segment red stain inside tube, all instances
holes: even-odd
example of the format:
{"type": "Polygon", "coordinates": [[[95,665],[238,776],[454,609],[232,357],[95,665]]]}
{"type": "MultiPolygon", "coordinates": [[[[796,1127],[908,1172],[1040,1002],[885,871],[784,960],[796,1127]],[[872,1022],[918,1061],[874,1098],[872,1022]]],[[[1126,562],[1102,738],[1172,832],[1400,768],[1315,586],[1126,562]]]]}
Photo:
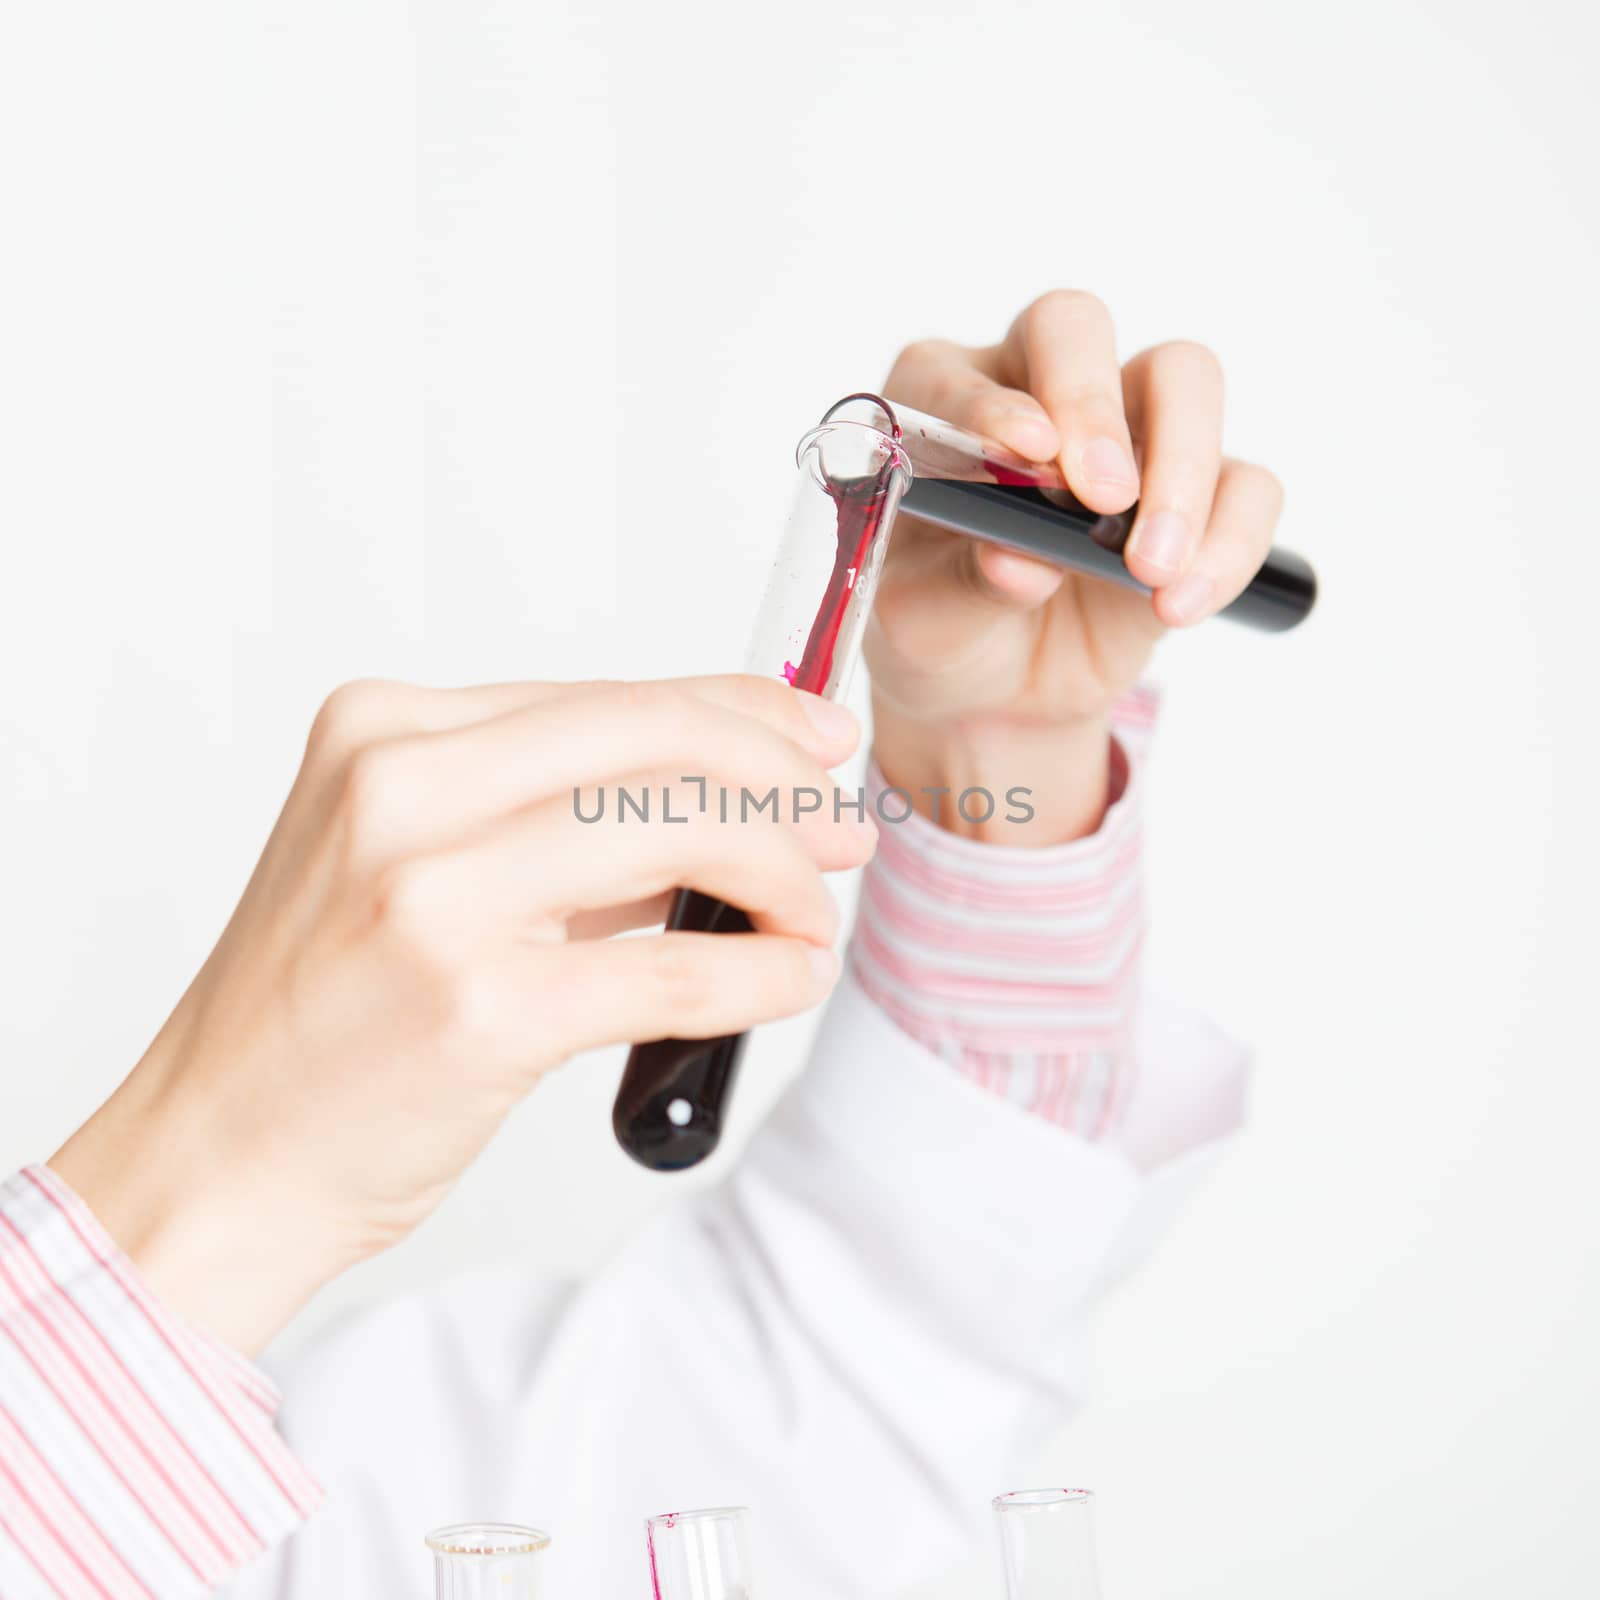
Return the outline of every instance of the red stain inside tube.
{"type": "MultiPolygon", "coordinates": [[[[825,693],[833,667],[839,635],[859,576],[880,531],[888,501],[889,475],[829,482],[826,489],[836,508],[836,548],[833,568],[798,666],[785,660],[782,675],[793,687],[819,694],[825,693]]],[[[1039,475],[1037,469],[1014,469],[989,459],[983,464],[995,483],[1005,486],[1036,487],[1039,475]]]]}
{"type": "Polygon", "coordinates": [[[824,695],[832,671],[840,632],[860,574],[880,530],[888,500],[889,477],[885,475],[829,483],[827,490],[836,507],[836,547],[833,568],[797,668],[785,661],[784,676],[795,688],[824,695]]]}

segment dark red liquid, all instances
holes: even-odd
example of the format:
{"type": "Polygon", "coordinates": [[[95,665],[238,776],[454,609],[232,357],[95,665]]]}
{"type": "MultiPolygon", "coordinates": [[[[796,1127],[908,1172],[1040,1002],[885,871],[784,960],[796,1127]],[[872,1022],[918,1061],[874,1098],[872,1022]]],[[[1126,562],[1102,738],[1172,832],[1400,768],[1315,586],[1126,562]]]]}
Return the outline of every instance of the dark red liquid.
{"type": "MultiPolygon", "coordinates": [[[[720,1138],[723,1111],[748,1037],[742,1033],[705,1040],[662,1039],[632,1047],[613,1108],[613,1129],[621,1146],[641,1164],[659,1170],[676,1170],[696,1164],[713,1150],[720,1138]]],[[[840,633],[864,565],[881,526],[888,499],[886,477],[875,476],[831,484],[828,491],[836,506],[836,551],[830,576],[797,668],[785,663],[785,676],[796,688],[822,694],[832,673],[840,633]]],[[[743,911],[686,888],[676,894],[667,923],[668,930],[750,933],[751,923],[743,911]]]]}
{"type": "Polygon", "coordinates": [[[836,506],[836,548],[833,568],[798,667],[787,677],[796,688],[820,694],[825,691],[833,666],[838,638],[864,564],[880,528],[888,499],[885,481],[877,476],[830,484],[828,491],[836,506]]]}
{"type": "MultiPolygon", "coordinates": [[[[642,1164],[657,1170],[676,1170],[696,1164],[714,1149],[720,1138],[723,1109],[739,1066],[747,1036],[742,1033],[707,1039],[666,1038],[636,1045],[631,1049],[613,1108],[613,1131],[625,1150],[642,1164]]],[[[749,933],[753,928],[743,911],[693,890],[679,890],[666,923],[669,930],[721,933],[749,933]]]]}

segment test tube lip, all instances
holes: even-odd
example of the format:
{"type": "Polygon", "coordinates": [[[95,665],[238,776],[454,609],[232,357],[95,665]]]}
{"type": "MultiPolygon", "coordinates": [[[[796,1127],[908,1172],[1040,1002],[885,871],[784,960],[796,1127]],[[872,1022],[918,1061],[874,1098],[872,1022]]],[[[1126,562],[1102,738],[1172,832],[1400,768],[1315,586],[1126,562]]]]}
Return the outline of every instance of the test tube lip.
{"type": "Polygon", "coordinates": [[[882,459],[871,468],[856,476],[881,479],[891,470],[901,474],[902,482],[908,482],[915,476],[912,460],[899,443],[898,432],[892,435],[873,424],[849,418],[837,418],[824,421],[803,435],[796,447],[796,465],[800,470],[811,472],[819,486],[826,490],[829,486],[828,474],[820,466],[820,447],[830,438],[864,439],[870,437],[870,448],[882,459]]]}
{"type": "Polygon", "coordinates": [[[550,1545],[550,1535],[543,1530],[527,1525],[499,1522],[477,1522],[446,1525],[435,1529],[425,1536],[424,1542],[429,1549],[440,1555],[467,1556],[475,1555],[498,1556],[532,1553],[550,1545]]]}
{"type": "Polygon", "coordinates": [[[1036,1509],[1050,1507],[1070,1502],[1083,1502],[1092,1501],[1094,1497],[1093,1491],[1080,1488],[1043,1488],[1007,1492],[994,1497],[991,1503],[995,1511],[1036,1509]]]}
{"type": "Polygon", "coordinates": [[[664,1512],[650,1516],[647,1520],[649,1525],[671,1528],[685,1522],[720,1519],[748,1514],[749,1508],[740,1504],[727,1506],[664,1512]]]}
{"type": "Polygon", "coordinates": [[[1024,483],[1040,489],[1067,490],[1066,480],[1057,463],[1032,461],[994,441],[869,391],[856,391],[831,405],[816,428],[803,437],[797,451],[797,462],[814,438],[832,429],[857,428],[878,434],[887,446],[892,446],[908,476],[972,482],[1024,483]],[[850,406],[872,406],[882,415],[883,423],[843,414],[850,406]]]}

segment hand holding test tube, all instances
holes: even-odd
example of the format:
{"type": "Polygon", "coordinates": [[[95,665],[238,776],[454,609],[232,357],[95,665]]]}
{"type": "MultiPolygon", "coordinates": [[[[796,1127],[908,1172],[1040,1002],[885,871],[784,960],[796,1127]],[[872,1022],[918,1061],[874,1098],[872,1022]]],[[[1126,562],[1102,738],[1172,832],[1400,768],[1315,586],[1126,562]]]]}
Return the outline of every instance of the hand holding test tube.
{"type": "MultiPolygon", "coordinates": [[[[831,699],[848,688],[897,513],[902,510],[946,528],[1133,589],[1145,588],[1129,572],[1123,553],[1139,507],[1108,515],[1089,510],[1068,488],[1058,467],[1027,460],[992,441],[876,395],[860,392],[836,403],[798,446],[799,487],[754,631],[747,669],[831,699]]],[[[695,1166],[716,1148],[747,1038],[742,1032],[705,1040],[671,1038],[634,1046],[614,1104],[613,1127],[620,1145],[641,1164],[663,1171],[695,1166]]],[[[1301,556],[1274,548],[1249,584],[1220,615],[1264,631],[1285,631],[1305,619],[1316,600],[1315,572],[1301,556]]],[[[739,909],[686,889],[674,900],[667,926],[701,932],[748,932],[750,924],[739,909]]]]}

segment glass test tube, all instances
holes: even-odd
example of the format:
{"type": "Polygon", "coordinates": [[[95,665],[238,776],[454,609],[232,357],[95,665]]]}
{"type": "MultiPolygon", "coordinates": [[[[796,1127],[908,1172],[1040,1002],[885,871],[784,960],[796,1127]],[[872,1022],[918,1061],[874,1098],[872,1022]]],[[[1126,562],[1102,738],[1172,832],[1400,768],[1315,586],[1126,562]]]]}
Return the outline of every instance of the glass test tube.
{"type": "Polygon", "coordinates": [[[1003,1494],[993,1501],[1000,1536],[1008,1600],[1099,1600],[1098,1566],[1094,1541],[1092,1492],[1080,1489],[1038,1489],[1003,1494]]]}
{"type": "MultiPolygon", "coordinates": [[[[872,406],[856,407],[852,397],[802,439],[796,453],[800,484],[757,618],[746,669],[833,700],[848,688],[893,518],[910,476],[906,455],[894,438],[877,426],[872,406]]],[[[721,1136],[725,1104],[737,1074],[747,1036],[741,1033],[705,1040],[664,1039],[638,1045],[630,1052],[613,1109],[613,1130],[624,1149],[644,1166],[674,1171],[696,1164],[714,1149],[721,1136]]],[[[752,926],[742,911],[691,889],[676,894],[666,923],[669,930],[748,934],[752,926]]],[[[743,796],[729,794],[730,820],[746,802],[743,796]]]]}
{"type": "MultiPolygon", "coordinates": [[[[905,451],[912,473],[901,507],[905,514],[1140,592],[1149,592],[1130,574],[1123,555],[1139,507],[1105,515],[1091,510],[1073,495],[1056,464],[1031,462],[992,441],[911,408],[871,395],[850,398],[858,416],[875,405],[875,425],[892,435],[905,451]]],[[[1260,631],[1279,632],[1294,628],[1311,613],[1317,594],[1316,574],[1308,561],[1291,550],[1273,547],[1244,591],[1218,615],[1260,631]]]]}
{"type": "Polygon", "coordinates": [[[661,1514],[647,1519],[646,1530],[654,1600],[750,1600],[751,1586],[748,1540],[749,1513],[745,1507],[730,1507],[661,1514]]]}
{"type": "Polygon", "coordinates": [[[544,1594],[542,1553],[549,1544],[548,1534],[530,1527],[501,1523],[447,1525],[427,1535],[425,1542],[434,1555],[436,1600],[540,1600],[544,1594]]]}

